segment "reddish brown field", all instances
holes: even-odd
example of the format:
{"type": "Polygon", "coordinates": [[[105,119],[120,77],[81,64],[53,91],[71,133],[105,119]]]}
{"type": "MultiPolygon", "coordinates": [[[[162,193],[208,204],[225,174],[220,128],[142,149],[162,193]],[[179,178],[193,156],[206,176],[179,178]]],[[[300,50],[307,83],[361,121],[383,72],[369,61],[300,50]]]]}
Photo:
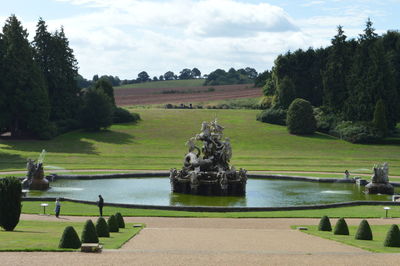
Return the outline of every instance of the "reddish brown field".
{"type": "Polygon", "coordinates": [[[260,88],[256,88],[252,87],[252,84],[242,84],[238,85],[207,86],[189,87],[163,88],[122,88],[114,91],[116,103],[120,106],[139,105],[149,104],[186,103],[205,102],[209,101],[222,100],[241,98],[259,97],[262,96],[262,92],[260,88]],[[181,93],[173,93],[167,94],[161,92],[165,91],[173,91],[183,92],[181,93]],[[215,89],[215,91],[207,91],[211,87],[215,89]]]}

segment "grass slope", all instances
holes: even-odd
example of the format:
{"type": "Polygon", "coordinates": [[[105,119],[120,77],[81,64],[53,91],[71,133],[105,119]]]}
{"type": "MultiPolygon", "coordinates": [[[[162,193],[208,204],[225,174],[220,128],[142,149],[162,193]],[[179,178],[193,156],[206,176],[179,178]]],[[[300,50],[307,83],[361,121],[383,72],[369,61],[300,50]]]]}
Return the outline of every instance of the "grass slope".
{"type": "Polygon", "coordinates": [[[163,81],[149,82],[133,84],[122,85],[120,86],[114,87],[114,89],[125,88],[166,88],[187,87],[193,87],[202,86],[205,80],[203,79],[191,79],[187,80],[173,80],[163,81]]]}
{"type": "Polygon", "coordinates": [[[322,134],[316,134],[312,136],[295,136],[288,133],[285,127],[258,122],[254,119],[259,110],[197,110],[135,109],[141,116],[143,120],[136,124],[126,124],[114,125],[107,131],[97,133],[78,131],[67,133],[49,141],[29,140],[0,140],[0,171],[13,170],[24,170],[26,166],[26,158],[37,158],[42,149],[46,149],[45,165],[49,167],[72,169],[157,169],[168,170],[172,167],[181,167],[183,155],[188,151],[185,143],[189,138],[200,132],[201,121],[212,121],[216,116],[225,129],[225,136],[230,137],[233,149],[232,165],[250,170],[322,171],[343,173],[346,168],[353,174],[357,168],[368,172],[375,163],[387,161],[390,166],[390,175],[400,175],[400,145],[394,144],[366,145],[353,144],[322,134]]]}
{"type": "MultiPolygon", "coordinates": [[[[275,211],[245,212],[228,212],[224,213],[214,212],[198,212],[178,211],[156,210],[136,209],[105,206],[102,213],[106,216],[120,212],[125,217],[133,216],[138,217],[144,216],[165,217],[200,217],[223,218],[319,218],[326,215],[332,218],[346,217],[351,218],[377,218],[384,217],[385,213],[382,206],[359,206],[310,210],[275,211]]],[[[69,215],[76,216],[96,216],[99,212],[97,206],[93,205],[68,202],[62,202],[61,217],[69,215]]],[[[42,207],[39,204],[43,202],[29,202],[27,201],[23,203],[22,212],[28,214],[38,214],[43,213],[42,207]]],[[[394,218],[400,217],[400,206],[392,206],[389,215],[394,218]]],[[[53,214],[54,207],[54,202],[46,202],[49,204],[48,211],[53,214]]]]}
{"type": "Polygon", "coordinates": [[[373,241],[361,240],[355,240],[355,234],[357,230],[358,226],[349,226],[349,230],[350,234],[349,236],[343,235],[335,235],[331,232],[319,231],[318,230],[317,226],[304,226],[308,228],[308,230],[303,232],[320,237],[327,239],[332,240],[343,243],[349,245],[361,248],[369,251],[383,253],[400,253],[400,248],[386,247],[382,246],[384,241],[387,233],[391,225],[372,225],[371,228],[373,235],[373,241]]]}
{"type": "MultiPolygon", "coordinates": [[[[69,225],[73,226],[77,232],[80,238],[84,223],[82,222],[60,222],[38,221],[21,220],[13,232],[8,232],[0,230],[0,251],[65,251],[74,250],[72,249],[62,249],[58,248],[59,242],[65,227],[69,225]]],[[[120,229],[120,232],[116,233],[111,233],[109,238],[99,238],[100,244],[102,244],[105,249],[116,249],[121,247],[126,242],[139,232],[142,228],[132,228],[132,224],[128,224],[125,229],[120,229]]],[[[94,218],[93,223],[97,222],[94,218]]]]}

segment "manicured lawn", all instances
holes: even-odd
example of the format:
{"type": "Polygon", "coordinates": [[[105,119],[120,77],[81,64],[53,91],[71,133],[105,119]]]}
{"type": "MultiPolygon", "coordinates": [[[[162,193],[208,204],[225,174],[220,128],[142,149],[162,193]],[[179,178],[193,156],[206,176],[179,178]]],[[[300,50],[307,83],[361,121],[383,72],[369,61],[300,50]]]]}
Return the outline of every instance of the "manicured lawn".
{"type": "Polygon", "coordinates": [[[202,86],[205,80],[203,79],[191,79],[189,80],[171,80],[167,81],[147,82],[143,83],[131,84],[114,87],[114,89],[125,88],[166,88],[187,87],[193,87],[202,86]]]}
{"type": "MultiPolygon", "coordinates": [[[[25,169],[27,158],[37,158],[42,149],[46,149],[45,166],[54,168],[77,169],[132,169],[160,169],[168,171],[172,167],[181,167],[183,155],[188,151],[185,143],[189,138],[200,132],[201,121],[210,121],[217,117],[221,125],[225,127],[225,135],[231,139],[233,150],[232,165],[250,170],[324,171],[342,173],[347,169],[353,174],[360,171],[368,172],[374,164],[385,161],[389,163],[390,169],[390,175],[400,175],[400,138],[392,139],[392,144],[368,145],[351,144],[341,140],[322,134],[316,134],[312,136],[295,136],[288,133],[285,127],[258,122],[254,119],[259,110],[215,110],[209,109],[197,110],[135,109],[141,116],[143,120],[136,124],[124,124],[111,126],[110,130],[97,133],[78,131],[67,133],[49,141],[29,140],[0,140],[0,171],[25,169]]],[[[46,174],[52,171],[46,169],[46,174]]]]}
{"type": "MultiPolygon", "coordinates": [[[[380,206],[358,206],[310,210],[273,211],[245,212],[197,212],[179,211],[157,210],[136,209],[115,207],[105,206],[103,210],[104,215],[107,216],[119,212],[125,217],[134,216],[139,217],[144,216],[167,217],[207,217],[230,218],[319,218],[325,215],[330,217],[367,218],[377,218],[384,217],[385,213],[383,209],[384,203],[380,206]]],[[[97,206],[88,204],[84,204],[69,202],[62,202],[61,216],[73,215],[76,216],[95,216],[99,214],[97,206]]],[[[22,213],[33,214],[39,214],[44,212],[40,206],[40,202],[35,202],[23,201],[22,213]]],[[[389,213],[390,217],[400,217],[400,206],[391,206],[389,213]]],[[[54,214],[54,202],[46,202],[50,205],[47,209],[48,214],[54,214]]]]}
{"type": "MultiPolygon", "coordinates": [[[[83,222],[60,222],[38,221],[21,220],[13,232],[7,232],[0,229],[0,251],[64,251],[62,250],[70,251],[73,249],[58,249],[59,242],[65,227],[70,225],[74,227],[80,238],[84,224],[83,222]]],[[[127,223],[125,228],[116,233],[111,233],[109,238],[103,237],[99,238],[100,245],[101,243],[104,249],[116,249],[121,247],[126,242],[139,232],[143,228],[132,228],[133,224],[127,223]]],[[[96,224],[96,219],[92,221],[96,224]]]]}
{"type": "MultiPolygon", "coordinates": [[[[358,226],[349,226],[350,235],[348,236],[339,235],[335,235],[331,232],[319,231],[318,230],[317,226],[304,226],[309,229],[306,231],[301,231],[309,234],[343,243],[349,245],[361,248],[366,250],[375,252],[394,253],[400,253],[400,248],[388,247],[384,247],[383,243],[386,237],[387,232],[391,225],[371,225],[372,234],[373,234],[373,241],[362,240],[358,240],[354,239],[358,226]]],[[[297,226],[293,226],[294,228],[297,226]]]]}

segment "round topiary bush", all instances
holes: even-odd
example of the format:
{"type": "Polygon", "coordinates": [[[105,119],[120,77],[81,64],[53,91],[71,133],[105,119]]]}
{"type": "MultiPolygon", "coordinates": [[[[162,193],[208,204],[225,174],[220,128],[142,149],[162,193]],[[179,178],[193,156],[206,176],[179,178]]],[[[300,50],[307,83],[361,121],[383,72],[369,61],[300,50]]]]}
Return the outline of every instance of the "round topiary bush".
{"type": "Polygon", "coordinates": [[[125,228],[125,223],[122,215],[120,214],[122,213],[117,212],[115,215],[116,219],[118,223],[118,227],[121,228],[125,228]]]}
{"type": "Polygon", "coordinates": [[[90,220],[87,220],[84,226],[81,237],[81,242],[84,243],[97,243],[99,242],[96,230],[92,220],[88,219],[90,220]]]}
{"type": "Polygon", "coordinates": [[[316,122],[310,102],[300,98],[296,98],[290,105],[288,110],[286,119],[286,123],[288,130],[291,134],[303,135],[312,134],[316,131],[316,122]]]}
{"type": "Polygon", "coordinates": [[[388,231],[384,242],[384,246],[387,247],[400,247],[400,233],[399,228],[397,225],[393,224],[388,231]]]}
{"type": "Polygon", "coordinates": [[[119,232],[119,228],[117,219],[116,219],[115,215],[111,215],[108,219],[107,223],[109,228],[109,231],[112,232],[119,232]]]}
{"type": "Polygon", "coordinates": [[[330,221],[328,217],[329,216],[323,216],[320,221],[319,223],[318,230],[321,231],[332,231],[332,229],[330,221]]]}
{"type": "Polygon", "coordinates": [[[81,245],[81,243],[78,235],[74,228],[72,226],[68,226],[65,228],[59,243],[59,248],[67,248],[78,249],[81,245]]]}
{"type": "Polygon", "coordinates": [[[349,230],[346,222],[344,218],[340,218],[337,222],[334,229],[334,234],[337,235],[349,235],[349,230]]]}
{"type": "Polygon", "coordinates": [[[0,180],[0,226],[6,231],[13,231],[19,222],[20,218],[21,211],[22,205],[21,206],[22,192],[22,187],[21,182],[18,178],[14,177],[6,177],[1,179],[0,180]]]}
{"type": "Polygon", "coordinates": [[[96,230],[98,237],[108,237],[110,236],[109,232],[109,228],[107,223],[103,217],[99,217],[96,223],[96,230]]]}
{"type": "Polygon", "coordinates": [[[359,226],[355,236],[355,239],[362,240],[373,240],[373,237],[371,229],[369,224],[367,220],[362,220],[359,226]]]}

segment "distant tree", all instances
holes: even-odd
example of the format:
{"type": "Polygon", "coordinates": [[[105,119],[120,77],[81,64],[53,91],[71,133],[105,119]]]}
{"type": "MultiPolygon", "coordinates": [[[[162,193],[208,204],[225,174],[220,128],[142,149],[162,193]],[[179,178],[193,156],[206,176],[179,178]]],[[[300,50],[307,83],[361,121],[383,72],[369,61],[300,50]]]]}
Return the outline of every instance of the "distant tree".
{"type": "Polygon", "coordinates": [[[99,89],[90,89],[85,93],[84,98],[83,105],[80,116],[81,118],[83,128],[92,131],[97,131],[101,129],[105,129],[111,125],[113,120],[113,106],[110,99],[104,91],[99,89]]]}
{"type": "Polygon", "coordinates": [[[271,72],[267,70],[262,73],[259,73],[257,77],[255,78],[254,83],[254,87],[263,87],[268,82],[266,81],[272,78],[271,73],[271,72]]]}
{"type": "Polygon", "coordinates": [[[160,75],[159,78],[160,81],[163,81],[164,80],[164,76],[162,75],[160,75]]]}
{"type": "Polygon", "coordinates": [[[294,83],[290,77],[286,75],[281,81],[278,86],[277,97],[278,105],[284,108],[286,110],[295,98],[296,96],[295,86],[294,83]]]}
{"type": "Polygon", "coordinates": [[[257,78],[258,74],[258,72],[253,68],[247,67],[246,66],[245,71],[249,79],[253,79],[257,78]]]}
{"type": "Polygon", "coordinates": [[[98,74],[95,74],[92,79],[93,82],[97,82],[99,78],[98,74]]]}
{"type": "Polygon", "coordinates": [[[185,80],[190,79],[194,78],[193,77],[193,75],[192,70],[191,70],[187,68],[184,69],[180,72],[179,79],[185,80]]]}
{"type": "Polygon", "coordinates": [[[137,81],[140,82],[146,82],[150,80],[150,77],[146,71],[143,71],[139,73],[138,76],[137,81]]]}
{"type": "Polygon", "coordinates": [[[167,80],[173,80],[174,78],[176,79],[174,74],[175,73],[171,71],[167,71],[164,75],[164,79],[167,80]]]}
{"type": "Polygon", "coordinates": [[[92,81],[90,80],[85,79],[84,77],[79,74],[78,73],[76,77],[75,78],[75,79],[77,83],[78,88],[80,88],[81,89],[90,87],[92,85],[92,81]]]}
{"type": "Polygon", "coordinates": [[[388,131],[386,116],[386,112],[384,103],[382,99],[379,99],[376,104],[375,107],[373,119],[373,124],[378,131],[384,136],[386,136],[388,131]]]}
{"type": "Polygon", "coordinates": [[[191,69],[193,77],[196,78],[200,78],[201,77],[201,73],[199,69],[195,67],[194,69],[193,67],[192,71],[191,69]]]}
{"type": "Polygon", "coordinates": [[[156,76],[154,76],[153,79],[153,81],[158,81],[158,77],[156,76]]]}
{"type": "Polygon", "coordinates": [[[290,105],[287,114],[287,118],[286,122],[288,130],[291,134],[301,135],[312,134],[315,132],[316,126],[316,122],[311,104],[307,101],[303,99],[297,98],[290,105]]]}
{"type": "Polygon", "coordinates": [[[114,91],[113,87],[109,80],[105,77],[101,77],[95,84],[95,89],[100,90],[102,90],[109,98],[113,106],[117,106],[115,104],[114,91]]]}

